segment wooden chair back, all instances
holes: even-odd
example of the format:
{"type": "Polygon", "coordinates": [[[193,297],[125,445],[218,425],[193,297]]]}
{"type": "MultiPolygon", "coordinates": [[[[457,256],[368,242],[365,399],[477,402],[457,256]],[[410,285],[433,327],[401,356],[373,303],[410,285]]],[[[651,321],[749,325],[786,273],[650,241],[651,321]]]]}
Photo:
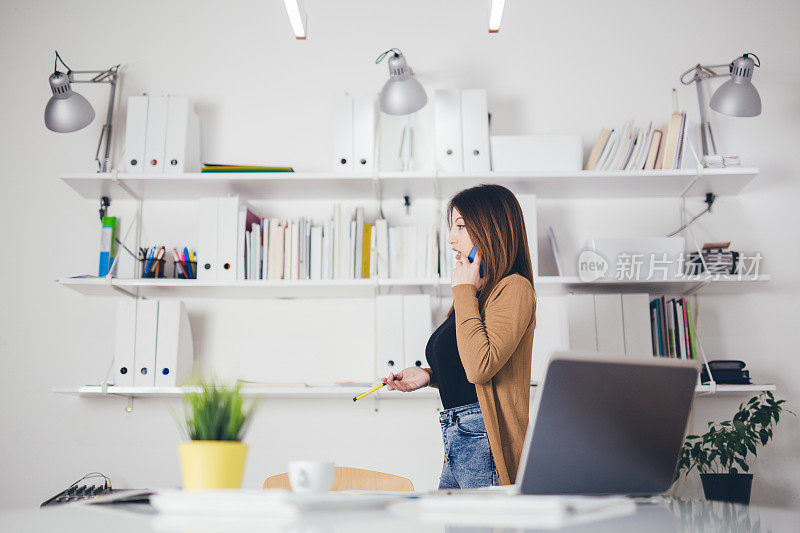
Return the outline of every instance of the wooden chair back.
{"type": "MultiPolygon", "coordinates": [[[[335,467],[335,472],[332,491],[354,490],[399,491],[410,491],[414,490],[412,482],[407,478],[401,476],[369,470],[346,467],[335,467]]],[[[268,477],[263,484],[263,489],[274,488],[280,488],[291,490],[288,473],[283,473],[268,477]]]]}

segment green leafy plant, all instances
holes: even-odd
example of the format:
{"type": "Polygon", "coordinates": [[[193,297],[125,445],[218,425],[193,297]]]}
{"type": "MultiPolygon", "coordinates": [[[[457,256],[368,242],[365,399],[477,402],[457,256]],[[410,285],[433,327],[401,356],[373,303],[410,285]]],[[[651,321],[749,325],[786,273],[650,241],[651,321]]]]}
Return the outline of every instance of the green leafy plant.
{"type": "Polygon", "coordinates": [[[746,403],[740,404],[738,411],[731,420],[718,423],[708,422],[709,431],[703,435],[688,435],[682,447],[675,475],[675,481],[679,478],[682,472],[687,475],[694,469],[701,473],[725,473],[738,474],[740,469],[745,472],[750,471],[747,462],[749,453],[757,457],[757,447],[766,445],[773,437],[773,429],[779,421],[785,400],[776,400],[770,391],[753,397],[746,403]]]}
{"type": "Polygon", "coordinates": [[[188,392],[184,394],[185,420],[185,432],[189,439],[203,441],[241,441],[254,411],[254,405],[245,409],[239,386],[226,386],[210,382],[201,382],[194,385],[200,388],[200,392],[188,392]]]}

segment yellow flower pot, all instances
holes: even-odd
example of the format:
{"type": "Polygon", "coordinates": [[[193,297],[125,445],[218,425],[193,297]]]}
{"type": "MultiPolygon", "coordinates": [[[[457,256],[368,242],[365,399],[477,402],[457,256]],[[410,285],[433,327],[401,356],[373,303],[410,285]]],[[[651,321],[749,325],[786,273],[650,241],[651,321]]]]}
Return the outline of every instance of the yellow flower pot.
{"type": "Polygon", "coordinates": [[[185,490],[240,488],[242,480],[248,447],[240,442],[234,441],[190,441],[180,443],[178,447],[182,472],[183,486],[185,490]]]}

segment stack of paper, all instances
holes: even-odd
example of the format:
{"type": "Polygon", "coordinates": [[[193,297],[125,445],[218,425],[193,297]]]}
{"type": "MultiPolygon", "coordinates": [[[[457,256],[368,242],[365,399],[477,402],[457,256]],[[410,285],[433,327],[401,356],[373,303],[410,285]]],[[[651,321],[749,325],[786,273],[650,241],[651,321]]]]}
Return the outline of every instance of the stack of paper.
{"type": "Polygon", "coordinates": [[[486,494],[473,494],[431,496],[393,507],[393,511],[399,513],[416,509],[422,520],[440,522],[455,525],[510,527],[553,528],[632,514],[635,512],[635,502],[625,497],[556,496],[522,495],[509,496],[487,491],[486,494]]]}

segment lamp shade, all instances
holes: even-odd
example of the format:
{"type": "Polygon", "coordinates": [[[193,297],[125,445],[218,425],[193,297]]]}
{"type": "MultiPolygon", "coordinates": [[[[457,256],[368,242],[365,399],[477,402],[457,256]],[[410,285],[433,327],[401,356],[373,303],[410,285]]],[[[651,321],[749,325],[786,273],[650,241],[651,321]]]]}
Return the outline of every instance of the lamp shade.
{"type": "Polygon", "coordinates": [[[44,115],[46,127],[52,131],[62,133],[72,132],[82,129],[91,123],[95,117],[95,113],[90,103],[81,95],[72,91],[68,75],[57,71],[50,76],[49,81],[53,95],[47,103],[44,115]]]}
{"type": "Polygon", "coordinates": [[[750,117],[760,115],[762,106],[760,96],[758,92],[752,83],[752,79],[755,63],[746,53],[744,56],[735,59],[730,65],[731,79],[727,81],[718,88],[710,100],[709,104],[712,109],[726,115],[740,117],[750,117]]]}
{"type": "Polygon", "coordinates": [[[406,115],[418,111],[427,104],[427,96],[423,87],[412,75],[404,57],[401,53],[394,52],[388,59],[390,78],[383,86],[380,96],[380,110],[388,114],[395,115],[406,115]]]}

